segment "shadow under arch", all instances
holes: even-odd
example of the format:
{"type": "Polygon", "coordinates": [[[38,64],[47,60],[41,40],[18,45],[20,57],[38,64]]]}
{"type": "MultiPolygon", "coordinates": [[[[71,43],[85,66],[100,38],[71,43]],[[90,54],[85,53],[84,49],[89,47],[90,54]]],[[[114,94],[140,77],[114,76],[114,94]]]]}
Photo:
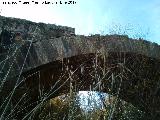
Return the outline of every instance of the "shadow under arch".
{"type": "MultiPolygon", "coordinates": [[[[15,110],[13,116],[17,116],[17,118],[29,117],[31,113],[33,113],[35,108],[41,103],[50,99],[70,92],[71,88],[75,91],[86,91],[90,90],[94,91],[98,91],[111,94],[112,95],[118,95],[118,97],[130,103],[139,108],[147,113],[154,114],[159,116],[160,107],[160,90],[159,85],[160,67],[160,60],[143,55],[129,52],[109,52],[108,54],[104,55],[96,53],[84,54],[79,55],[66,58],[59,60],[54,61],[37,67],[25,72],[23,72],[21,77],[24,78],[24,82],[18,86],[16,90],[12,99],[12,102],[16,107],[17,103],[19,107],[15,110]],[[23,99],[22,96],[25,94],[26,95],[23,99]]],[[[7,85],[3,87],[9,89],[9,85],[5,84],[7,85]]],[[[5,91],[4,95],[9,94],[5,91]]],[[[13,82],[12,80],[9,81],[13,82]]]]}
{"type": "Polygon", "coordinates": [[[150,113],[159,114],[160,96],[159,82],[160,70],[160,61],[154,58],[152,58],[139,54],[128,52],[130,53],[126,53],[121,52],[117,53],[111,52],[106,56],[94,53],[87,54],[83,54],[66,58],[59,60],[46,64],[25,72],[21,75],[26,79],[24,84],[29,92],[27,93],[30,98],[30,103],[36,103],[30,109],[38,103],[35,101],[40,101],[43,99],[48,100],[52,98],[69,92],[71,87],[76,91],[86,91],[90,90],[94,91],[98,91],[114,95],[118,95],[122,99],[130,103],[144,111],[150,113]]]}

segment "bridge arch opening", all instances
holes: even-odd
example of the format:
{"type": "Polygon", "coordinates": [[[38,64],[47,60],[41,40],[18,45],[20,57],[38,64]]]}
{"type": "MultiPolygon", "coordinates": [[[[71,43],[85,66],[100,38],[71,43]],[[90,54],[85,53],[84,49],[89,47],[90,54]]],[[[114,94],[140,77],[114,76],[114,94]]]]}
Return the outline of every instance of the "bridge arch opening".
{"type": "MultiPolygon", "coordinates": [[[[150,94],[153,89],[149,86],[155,83],[150,83],[148,79],[152,79],[154,73],[154,80],[156,80],[158,76],[157,70],[160,63],[155,59],[144,56],[139,54],[131,53],[115,53],[110,52],[107,57],[104,63],[104,56],[98,55],[93,53],[74,56],[67,58],[62,59],[64,60],[58,60],[32,69],[28,71],[22,73],[22,77],[25,78],[24,83],[28,92],[28,97],[30,101],[27,103],[33,103],[33,106],[27,110],[32,111],[35,106],[42,102],[48,101],[60,95],[69,93],[71,89],[76,92],[81,91],[86,91],[90,90],[93,91],[97,91],[107,93],[114,95],[118,95],[118,98],[122,99],[132,104],[137,107],[141,108],[142,110],[146,109],[148,104],[151,100],[150,94]],[[148,75],[146,78],[146,74],[148,75]],[[144,80],[147,79],[148,81],[144,80]]],[[[23,91],[21,94],[24,95],[23,91]]],[[[145,110],[148,112],[149,110],[145,110]]]]}

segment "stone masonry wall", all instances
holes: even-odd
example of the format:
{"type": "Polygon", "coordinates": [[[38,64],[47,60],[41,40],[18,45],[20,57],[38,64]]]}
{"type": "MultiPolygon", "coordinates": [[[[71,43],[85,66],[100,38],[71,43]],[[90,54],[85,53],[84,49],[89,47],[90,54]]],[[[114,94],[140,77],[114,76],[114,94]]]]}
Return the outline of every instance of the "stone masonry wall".
{"type": "Polygon", "coordinates": [[[138,40],[132,39],[127,36],[115,35],[108,35],[104,36],[96,35],[89,36],[75,35],[75,30],[74,28],[52,25],[53,24],[35,23],[30,21],[12,18],[8,18],[0,16],[0,30],[1,34],[0,39],[1,43],[0,50],[1,55],[0,60],[2,61],[8,59],[6,64],[5,65],[6,71],[13,63],[13,70],[11,74],[14,75],[19,74],[19,71],[23,65],[24,60],[25,64],[23,70],[25,71],[56,60],[60,60],[64,58],[82,54],[94,53],[98,52],[106,55],[110,52],[128,52],[133,53],[140,54],[158,59],[160,59],[160,48],[158,44],[142,40],[138,40]],[[7,40],[11,40],[11,42],[7,42],[7,40]],[[6,47],[9,45],[12,47],[6,47]],[[9,56],[11,57],[6,58],[9,56]]]}

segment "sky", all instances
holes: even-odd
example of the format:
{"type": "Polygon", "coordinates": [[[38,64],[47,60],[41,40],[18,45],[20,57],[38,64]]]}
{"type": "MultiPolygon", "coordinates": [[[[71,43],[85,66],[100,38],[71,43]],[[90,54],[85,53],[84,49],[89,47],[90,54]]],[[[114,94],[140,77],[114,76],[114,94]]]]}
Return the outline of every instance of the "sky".
{"type": "MultiPolygon", "coordinates": [[[[41,4],[44,0],[37,0],[39,4],[34,4],[33,0],[28,0],[31,4],[27,5],[23,5],[22,2],[18,4],[14,5],[5,5],[1,3],[4,1],[14,1],[18,2],[19,0],[0,0],[0,15],[9,17],[13,17],[25,19],[30,20],[36,22],[41,22],[54,24],[58,25],[67,26],[75,28],[77,34],[85,35],[98,34],[126,34],[133,38],[142,38],[160,44],[160,0],[75,0],[76,4],[49,4],[47,5],[41,4]]],[[[53,3],[61,1],[59,0],[47,0],[53,3]]],[[[64,1],[70,1],[68,0],[60,0],[64,3],[64,1]]],[[[24,2],[24,0],[20,0],[22,1],[24,2]]]]}
{"type": "Polygon", "coordinates": [[[95,108],[102,109],[104,107],[102,103],[104,99],[107,99],[108,98],[108,94],[104,93],[101,93],[93,91],[79,91],[78,96],[80,101],[78,102],[80,102],[80,106],[83,110],[87,112],[88,111],[90,111],[94,109],[95,108]],[[100,93],[101,95],[102,98],[100,98],[100,93]]]}

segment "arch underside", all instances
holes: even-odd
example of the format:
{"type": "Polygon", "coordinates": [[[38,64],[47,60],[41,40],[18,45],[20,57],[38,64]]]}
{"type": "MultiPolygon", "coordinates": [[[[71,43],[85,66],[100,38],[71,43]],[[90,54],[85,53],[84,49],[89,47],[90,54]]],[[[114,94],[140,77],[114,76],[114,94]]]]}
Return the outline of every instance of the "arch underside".
{"type": "Polygon", "coordinates": [[[26,103],[22,102],[24,106],[29,106],[27,109],[28,111],[32,109],[37,105],[42,102],[63,94],[69,93],[71,88],[74,92],[83,91],[87,91],[89,90],[103,92],[115,95],[128,102],[129,102],[140,109],[148,113],[159,113],[160,97],[159,79],[160,75],[160,61],[154,58],[151,58],[140,54],[121,52],[111,52],[106,55],[99,54],[93,53],[87,54],[83,54],[63,59],[62,61],[58,60],[38,67],[30,70],[23,73],[21,77],[23,81],[17,88],[13,102],[18,101],[25,92],[27,96],[23,98],[28,100],[26,103]],[[30,103],[34,103],[30,106],[29,105],[30,103]]]}

